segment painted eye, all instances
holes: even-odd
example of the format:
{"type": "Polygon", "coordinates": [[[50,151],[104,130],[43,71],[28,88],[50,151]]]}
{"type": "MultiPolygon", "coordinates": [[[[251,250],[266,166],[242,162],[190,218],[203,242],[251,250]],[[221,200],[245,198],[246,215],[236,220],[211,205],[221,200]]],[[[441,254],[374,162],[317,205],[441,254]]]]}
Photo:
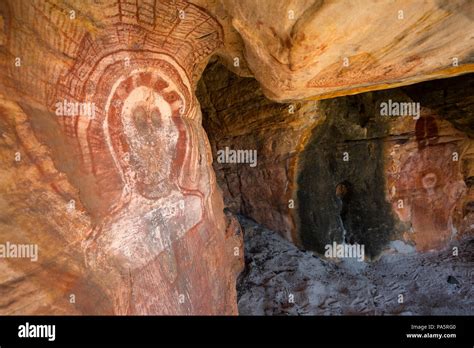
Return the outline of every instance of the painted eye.
{"type": "Polygon", "coordinates": [[[161,115],[158,109],[153,109],[151,113],[151,122],[154,128],[161,128],[162,126],[161,115]]]}
{"type": "Polygon", "coordinates": [[[165,100],[170,104],[171,104],[179,99],[179,95],[176,92],[172,91],[174,92],[167,93],[165,96],[165,100]]]}
{"type": "Polygon", "coordinates": [[[147,117],[145,109],[141,106],[137,106],[133,111],[133,121],[135,126],[139,133],[146,133],[148,128],[147,117]]]}
{"type": "Polygon", "coordinates": [[[427,173],[422,179],[422,183],[423,185],[426,189],[433,188],[435,187],[437,182],[437,178],[436,174],[432,173],[427,173]]]}

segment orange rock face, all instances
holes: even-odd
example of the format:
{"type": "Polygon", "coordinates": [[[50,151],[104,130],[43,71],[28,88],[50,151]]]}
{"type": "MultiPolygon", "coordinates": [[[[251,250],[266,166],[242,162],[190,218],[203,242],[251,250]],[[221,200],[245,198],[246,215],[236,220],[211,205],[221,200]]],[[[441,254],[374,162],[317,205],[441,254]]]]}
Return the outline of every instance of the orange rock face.
{"type": "MultiPolygon", "coordinates": [[[[474,6],[472,2],[459,0],[443,3],[433,0],[428,0],[421,3],[408,0],[382,1],[366,0],[364,7],[342,0],[327,1],[305,0],[288,0],[284,1],[266,0],[220,0],[215,7],[208,6],[223,25],[226,34],[224,42],[226,49],[221,55],[229,68],[246,77],[249,69],[261,85],[265,94],[272,100],[285,101],[306,98],[323,99],[410,84],[446,76],[453,76],[474,71],[471,49],[470,36],[474,29],[472,17],[474,6]],[[235,57],[245,58],[245,63],[235,67],[234,61],[235,57]],[[241,43],[234,36],[235,31],[239,34],[241,43]]],[[[192,0],[198,3],[209,3],[205,0],[192,0]]]]}
{"type": "Polygon", "coordinates": [[[290,206],[294,199],[294,171],[301,144],[305,142],[313,127],[325,120],[318,112],[318,103],[313,101],[290,104],[277,104],[265,98],[256,81],[249,78],[239,78],[228,71],[221,65],[216,63],[208,67],[197,89],[197,94],[200,100],[204,115],[203,123],[209,136],[215,159],[213,163],[220,186],[223,191],[226,206],[234,212],[248,216],[293,240],[295,228],[290,206]],[[255,150],[257,154],[257,165],[253,167],[247,163],[218,163],[217,152],[226,148],[237,150],[255,150]]]}
{"type": "Polygon", "coordinates": [[[400,220],[411,223],[411,228],[406,238],[414,241],[418,249],[423,251],[441,248],[453,239],[464,233],[473,233],[472,216],[466,207],[472,199],[470,179],[471,158],[470,151],[473,142],[462,130],[469,134],[472,130],[467,126],[458,126],[456,130],[446,119],[453,113],[448,111],[458,105],[462,107],[454,112],[460,117],[463,113],[465,118],[472,118],[468,111],[472,104],[472,98],[465,91],[465,83],[472,83],[472,76],[459,80],[458,86],[454,84],[449,87],[449,82],[444,82],[444,86],[434,86],[424,95],[414,93],[412,97],[419,96],[421,103],[427,102],[420,119],[410,122],[410,128],[414,135],[407,144],[388,146],[387,185],[393,208],[400,220]],[[428,101],[432,97],[439,98],[439,92],[448,91],[459,96],[437,102],[444,105],[441,109],[428,101]]]}
{"type": "MultiPolygon", "coordinates": [[[[25,37],[15,24],[23,21],[34,27],[33,15],[21,3],[6,3],[9,8],[9,38],[3,51],[2,62],[6,66],[8,54],[19,55],[24,64],[3,72],[1,92],[12,89],[13,95],[3,97],[1,106],[3,139],[2,168],[6,169],[1,182],[2,204],[9,206],[9,216],[1,228],[2,242],[24,240],[39,247],[38,268],[31,269],[26,263],[10,258],[4,266],[2,284],[19,281],[18,285],[6,289],[3,298],[12,299],[21,287],[37,293],[30,302],[42,296],[46,298],[38,305],[9,301],[2,305],[2,313],[177,314],[237,314],[235,280],[242,266],[242,242],[237,224],[223,214],[222,199],[216,187],[207,137],[202,128],[200,109],[193,92],[196,72],[200,63],[220,45],[221,27],[202,10],[185,2],[160,2],[157,9],[144,5],[134,11],[118,6],[101,8],[105,16],[92,31],[87,29],[84,16],[67,24],[59,34],[60,46],[46,30],[37,32],[38,38],[47,42],[30,50],[17,46],[25,37]],[[43,54],[49,54],[48,47],[56,56],[51,65],[44,61],[32,67],[32,62],[43,54]],[[46,226],[52,216],[65,221],[54,226],[46,226]],[[45,75],[41,78],[25,78],[41,69],[45,75]],[[48,284],[58,267],[62,276],[48,284]],[[31,85],[47,83],[41,90],[32,90],[31,85]],[[35,101],[20,101],[24,95],[35,101]],[[34,205],[31,200],[40,200],[42,205],[34,205]],[[15,149],[21,154],[15,163],[15,149]],[[26,196],[23,205],[17,200],[26,196]],[[26,271],[33,274],[24,278],[26,271]]],[[[33,8],[47,17],[46,22],[52,26],[59,9],[33,8]]]]}
{"type": "Polygon", "coordinates": [[[473,130],[464,122],[472,117],[472,98],[466,90],[472,81],[472,76],[461,77],[440,83],[428,83],[425,88],[401,89],[317,102],[292,103],[282,106],[266,99],[251,79],[235,77],[216,65],[204,73],[203,83],[198,90],[203,107],[206,129],[210,135],[214,153],[227,146],[239,149],[257,149],[259,163],[254,169],[247,164],[214,163],[218,179],[224,192],[225,203],[229,208],[279,232],[288,239],[305,248],[323,252],[325,244],[343,240],[364,244],[370,257],[376,258],[395,238],[414,244],[419,251],[440,249],[464,233],[472,233],[471,193],[472,141],[468,136],[473,130]],[[389,101],[419,103],[419,115],[383,116],[380,105],[389,101]],[[438,95],[446,95],[450,97],[440,100],[438,95]]]}

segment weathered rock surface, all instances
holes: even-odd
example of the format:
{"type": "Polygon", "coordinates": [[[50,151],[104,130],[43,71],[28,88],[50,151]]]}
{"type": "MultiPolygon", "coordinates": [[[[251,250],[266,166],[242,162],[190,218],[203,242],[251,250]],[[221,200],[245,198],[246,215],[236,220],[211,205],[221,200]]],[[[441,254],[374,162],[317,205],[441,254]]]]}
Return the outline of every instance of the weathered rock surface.
{"type": "Polygon", "coordinates": [[[226,206],[234,212],[249,216],[286,235],[289,239],[294,228],[293,218],[289,214],[289,201],[292,197],[295,162],[301,146],[310,134],[312,128],[324,119],[318,115],[318,103],[313,101],[291,104],[279,104],[266,99],[256,81],[251,78],[239,78],[216,62],[208,67],[198,86],[197,93],[204,114],[203,125],[209,135],[214,156],[213,164],[220,186],[223,191],[226,206]],[[249,163],[238,164],[228,163],[218,163],[217,152],[226,148],[237,150],[257,150],[257,162],[254,167],[249,163]]]}
{"type": "Polygon", "coordinates": [[[471,315],[474,302],[472,296],[472,264],[473,258],[472,237],[464,238],[450,246],[458,248],[459,256],[454,256],[451,248],[444,250],[421,254],[407,248],[400,248],[405,243],[398,241],[397,248],[392,247],[375,263],[359,262],[355,260],[324,260],[309,251],[302,251],[273,231],[264,228],[249,220],[240,219],[244,231],[246,268],[238,286],[239,300],[239,312],[244,315],[471,315]]]}
{"type": "Polygon", "coordinates": [[[241,1],[223,0],[219,2],[209,2],[207,6],[221,23],[226,33],[225,52],[221,54],[226,64],[237,73],[247,76],[249,69],[261,85],[268,98],[281,101],[311,97],[326,98],[403,85],[446,76],[452,76],[474,70],[472,43],[474,32],[474,4],[470,0],[440,1],[434,0],[419,2],[406,0],[388,1],[365,1],[363,5],[345,0],[330,1],[310,0],[277,1],[271,0],[245,0],[241,1]],[[237,68],[233,64],[236,57],[246,62],[237,68]],[[233,30],[239,33],[243,43],[236,40],[233,30]]]}
{"type": "Polygon", "coordinates": [[[228,209],[248,215],[285,235],[295,243],[319,251],[328,240],[344,240],[367,243],[369,256],[376,256],[393,238],[402,238],[422,250],[441,247],[456,237],[472,232],[474,213],[472,123],[472,76],[430,86],[431,94],[417,87],[320,102],[303,98],[320,99],[472,72],[473,5],[472,1],[371,2],[361,7],[345,1],[292,1],[164,0],[25,1],[5,0],[0,1],[0,248],[0,314],[237,314],[235,280],[243,265],[241,229],[232,214],[224,214],[224,204],[211,163],[219,148],[257,150],[255,166],[214,162],[228,209]],[[373,111],[388,97],[421,102],[423,110],[420,120],[375,118],[373,111]],[[38,261],[4,254],[13,245],[37,246],[38,261]],[[201,75],[212,56],[239,75],[256,78],[237,78],[217,64],[211,64],[194,95],[201,75]],[[211,138],[210,143],[202,126],[201,103],[205,112],[204,124],[211,138]],[[350,162],[340,162],[342,152],[349,152],[350,162]],[[289,105],[269,101],[264,95],[278,101],[293,100],[289,105]]]}
{"type": "MultiPolygon", "coordinates": [[[[376,256],[388,242],[402,233],[405,240],[414,242],[418,250],[438,249],[445,245],[459,233],[473,233],[472,215],[461,207],[470,201],[469,177],[464,174],[470,162],[468,153],[473,141],[464,133],[454,128],[452,124],[445,120],[442,114],[423,102],[435,88],[430,88],[431,81],[425,87],[425,95],[411,99],[404,92],[397,89],[322,101],[321,108],[326,114],[327,123],[316,129],[300,157],[298,178],[298,203],[302,245],[322,252],[325,245],[334,240],[365,244],[369,255],[376,256]],[[381,116],[382,104],[387,102],[404,103],[420,103],[419,116],[381,116]],[[336,194],[338,184],[346,185],[348,192],[342,197],[336,194]]],[[[455,100],[445,100],[444,109],[458,109],[457,104],[470,105],[467,109],[472,109],[473,100],[462,91],[467,80],[472,84],[472,76],[453,79],[449,85],[450,93],[460,92],[455,100]]],[[[472,119],[472,110],[465,110],[464,119],[472,119]]]]}

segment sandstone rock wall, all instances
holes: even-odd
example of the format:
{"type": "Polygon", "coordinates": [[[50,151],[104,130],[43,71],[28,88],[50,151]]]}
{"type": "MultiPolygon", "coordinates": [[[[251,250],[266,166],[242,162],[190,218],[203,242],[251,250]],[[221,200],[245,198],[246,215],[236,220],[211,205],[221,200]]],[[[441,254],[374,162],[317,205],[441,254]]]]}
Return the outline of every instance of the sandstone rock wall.
{"type": "Polygon", "coordinates": [[[370,257],[375,257],[386,248],[391,240],[399,239],[415,244],[419,251],[440,248],[463,233],[472,233],[471,194],[472,132],[473,103],[472,96],[472,75],[408,87],[314,102],[310,101],[291,104],[277,104],[266,99],[253,80],[246,78],[239,78],[216,64],[207,69],[197,91],[204,111],[204,125],[210,137],[214,156],[214,165],[227,207],[275,230],[302,247],[323,253],[325,245],[333,241],[364,244],[370,257]],[[237,149],[257,149],[258,164],[254,169],[247,164],[217,163],[218,151],[226,147],[237,149]],[[419,103],[419,116],[381,116],[381,103],[392,102],[419,103]]]}
{"type": "Polygon", "coordinates": [[[224,215],[222,202],[211,166],[211,154],[206,135],[201,126],[201,112],[193,91],[202,67],[209,55],[222,44],[222,28],[204,10],[185,1],[95,2],[76,3],[72,6],[62,2],[7,1],[0,5],[4,36],[0,48],[1,175],[0,179],[1,215],[0,235],[2,243],[37,245],[38,262],[13,258],[2,260],[0,312],[6,314],[84,313],[93,314],[236,314],[235,279],[242,265],[242,241],[237,224],[224,215]]]}
{"type": "Polygon", "coordinates": [[[407,0],[385,1],[372,0],[361,3],[348,0],[327,1],[311,0],[276,1],[271,0],[223,0],[215,2],[207,2],[207,6],[222,24],[226,33],[225,50],[221,54],[227,66],[246,77],[249,70],[260,83],[266,96],[273,100],[284,101],[311,97],[321,99],[404,85],[446,76],[453,76],[474,70],[471,40],[474,34],[474,4],[468,0],[441,1],[433,0],[420,2],[407,0]],[[246,61],[238,67],[233,63],[236,56],[246,61]],[[235,30],[240,35],[242,43],[234,35],[235,30]]]}
{"type": "MultiPolygon", "coordinates": [[[[469,200],[468,178],[465,173],[472,141],[466,133],[458,130],[439,112],[424,103],[427,96],[409,97],[404,90],[395,89],[320,102],[321,108],[326,114],[327,123],[316,129],[300,157],[297,179],[301,244],[323,252],[325,245],[334,241],[364,244],[369,255],[374,257],[386,248],[390,240],[399,239],[414,243],[417,249],[423,251],[441,248],[462,233],[472,233],[471,221],[473,217],[462,208],[469,200]],[[420,103],[420,116],[381,116],[382,103],[420,103]]],[[[461,92],[455,102],[445,102],[444,109],[456,108],[456,104],[472,103],[463,92],[463,85],[467,80],[472,82],[472,76],[452,79],[449,87],[451,92],[457,91],[461,92]]],[[[472,112],[465,109],[464,119],[472,118],[472,112]]],[[[425,85],[424,91],[435,90],[425,85]]]]}
{"type": "Polygon", "coordinates": [[[292,241],[292,232],[295,228],[293,218],[290,213],[290,206],[293,199],[295,161],[312,128],[324,120],[318,113],[318,102],[308,101],[286,104],[272,102],[265,98],[257,82],[251,78],[239,78],[216,61],[206,69],[198,86],[197,93],[204,114],[203,124],[210,139],[214,157],[213,164],[219,184],[223,191],[225,204],[231,211],[248,216],[283,234],[292,241]],[[219,163],[217,153],[227,148],[233,150],[257,150],[257,163],[254,167],[247,163],[219,163]]]}

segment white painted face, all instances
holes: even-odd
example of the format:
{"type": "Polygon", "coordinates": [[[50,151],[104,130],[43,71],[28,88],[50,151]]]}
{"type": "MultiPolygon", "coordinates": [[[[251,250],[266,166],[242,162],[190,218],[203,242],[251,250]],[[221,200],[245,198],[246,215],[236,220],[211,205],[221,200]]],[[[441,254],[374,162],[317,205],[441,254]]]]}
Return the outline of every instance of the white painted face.
{"type": "Polygon", "coordinates": [[[173,96],[174,91],[172,87],[163,89],[168,96],[168,101],[158,91],[146,86],[140,86],[133,89],[124,100],[120,115],[123,134],[128,146],[128,156],[126,172],[134,178],[129,182],[132,193],[138,192],[139,196],[134,196],[128,208],[118,212],[106,227],[107,232],[102,237],[101,253],[118,256],[126,267],[133,269],[143,267],[153,260],[164,250],[169,250],[174,242],[180,239],[203,219],[203,203],[198,195],[184,195],[177,185],[178,176],[173,168],[173,164],[178,156],[179,129],[174,120],[178,112],[179,98],[173,96]]]}
{"type": "Polygon", "coordinates": [[[141,86],[133,90],[125,100],[122,110],[122,119],[124,130],[130,149],[130,165],[136,174],[137,189],[143,196],[152,197],[162,197],[168,195],[172,186],[171,170],[179,135],[179,131],[172,119],[172,106],[158,93],[149,87],[141,86]]]}

